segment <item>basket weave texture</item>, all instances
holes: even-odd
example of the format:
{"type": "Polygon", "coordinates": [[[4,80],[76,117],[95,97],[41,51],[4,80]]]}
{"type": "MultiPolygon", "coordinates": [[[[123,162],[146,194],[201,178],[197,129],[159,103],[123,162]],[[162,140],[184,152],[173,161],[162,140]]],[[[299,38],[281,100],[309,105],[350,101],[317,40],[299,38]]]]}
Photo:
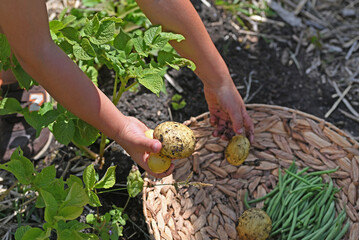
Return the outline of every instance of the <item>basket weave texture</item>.
{"type": "MultiPolygon", "coordinates": [[[[197,140],[194,154],[190,158],[174,160],[176,168],[172,175],[162,179],[155,179],[149,176],[145,176],[145,186],[143,192],[143,210],[151,238],[158,240],[163,239],[202,240],[209,239],[238,239],[236,228],[238,219],[245,209],[243,201],[246,190],[253,199],[263,196],[272,190],[277,184],[278,169],[288,168],[295,158],[298,168],[311,167],[312,170],[325,170],[339,167],[337,172],[330,174],[335,186],[342,189],[336,196],[338,200],[336,204],[337,213],[345,207],[351,223],[350,229],[344,239],[359,240],[359,143],[350,136],[331,124],[314,116],[295,110],[278,106],[258,104],[248,104],[247,109],[255,125],[255,138],[248,157],[243,165],[237,167],[229,164],[224,158],[224,150],[228,142],[212,136],[213,128],[209,122],[209,113],[204,113],[185,122],[195,133],[197,140]],[[193,185],[179,185],[175,187],[172,183],[183,181],[187,179],[193,171],[191,182],[198,182],[212,185],[199,188],[193,185]]],[[[261,208],[264,202],[259,202],[254,206],[261,208]]]]}

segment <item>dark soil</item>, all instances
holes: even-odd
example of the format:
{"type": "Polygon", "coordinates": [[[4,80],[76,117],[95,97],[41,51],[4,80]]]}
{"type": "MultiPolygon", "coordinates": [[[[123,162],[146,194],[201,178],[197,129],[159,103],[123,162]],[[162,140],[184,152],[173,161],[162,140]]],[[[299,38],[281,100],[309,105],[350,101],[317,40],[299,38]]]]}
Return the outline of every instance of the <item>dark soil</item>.
{"type": "MultiPolygon", "coordinates": [[[[260,38],[252,37],[250,41],[238,41],[239,38],[245,39],[246,35],[240,35],[230,23],[231,16],[214,7],[209,8],[203,5],[200,0],[192,1],[206,26],[215,44],[228,65],[234,81],[237,86],[243,86],[238,89],[244,99],[248,88],[245,83],[252,79],[247,103],[259,103],[284,106],[302,111],[323,118],[325,114],[331,107],[335,100],[330,96],[334,93],[332,86],[313,73],[309,77],[304,71],[300,72],[294,63],[287,63],[283,65],[281,59],[283,51],[289,49],[294,52],[296,47],[288,43],[260,38]]],[[[175,121],[182,122],[192,117],[208,111],[203,92],[203,85],[193,72],[188,69],[181,69],[180,71],[170,70],[169,74],[184,90],[181,94],[188,104],[183,109],[175,110],[171,108],[171,97],[178,92],[166,81],[167,94],[161,93],[160,98],[143,88],[135,93],[126,91],[118,107],[124,114],[136,117],[142,121],[149,127],[153,128],[159,123],[172,118],[175,121]]],[[[129,202],[126,212],[132,221],[126,224],[124,231],[124,239],[142,240],[146,239],[147,229],[142,210],[142,200],[139,196],[129,202]]],[[[126,184],[126,178],[134,162],[122,152],[118,145],[113,144],[106,153],[106,163],[104,170],[111,164],[117,165],[117,183],[126,184]]],[[[359,125],[335,111],[327,120],[348,133],[355,136],[359,136],[359,125]]],[[[127,199],[126,191],[99,195],[103,206],[100,212],[107,212],[113,204],[120,207],[124,206],[127,199]]],[[[110,95],[113,78],[112,72],[107,69],[101,69],[99,80],[100,87],[105,93],[110,95]]],[[[260,32],[275,35],[286,36],[290,39],[293,30],[288,26],[279,28],[272,25],[262,25],[260,32]]],[[[60,147],[60,153],[61,157],[54,160],[58,165],[60,170],[65,168],[68,159],[74,156],[74,150],[68,147],[60,147]]],[[[308,69],[310,62],[303,49],[297,57],[304,69],[308,69]]],[[[100,171],[100,175],[104,173],[100,171]]]]}

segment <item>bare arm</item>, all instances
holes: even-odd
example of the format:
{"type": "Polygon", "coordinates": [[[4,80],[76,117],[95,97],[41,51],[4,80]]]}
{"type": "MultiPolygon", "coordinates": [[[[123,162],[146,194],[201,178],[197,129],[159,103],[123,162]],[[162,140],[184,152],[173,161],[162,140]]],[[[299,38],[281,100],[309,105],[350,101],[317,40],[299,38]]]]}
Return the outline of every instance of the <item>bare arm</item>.
{"type": "Polygon", "coordinates": [[[148,171],[145,152],[158,152],[162,146],[159,141],[146,138],[144,133],[148,128],[142,123],[136,119],[125,116],[115,107],[107,96],[94,85],[91,81],[71,59],[52,41],[49,30],[47,13],[45,0],[0,0],[0,26],[7,38],[15,55],[26,72],[30,75],[49,92],[51,96],[67,109],[82,119],[95,127],[109,137],[113,139],[123,147],[141,167],[148,171]]]}
{"type": "Polygon", "coordinates": [[[217,126],[214,135],[222,135],[223,138],[228,138],[233,134],[230,130],[239,133],[245,132],[252,142],[253,138],[253,124],[245,108],[244,103],[235,86],[231,77],[227,66],[211,39],[203,23],[198,14],[189,0],[136,0],[139,6],[153,24],[161,24],[164,30],[181,34],[187,39],[179,43],[175,42],[171,43],[172,45],[180,55],[193,61],[197,67],[195,72],[204,84],[205,95],[211,115],[211,122],[217,126]]]}

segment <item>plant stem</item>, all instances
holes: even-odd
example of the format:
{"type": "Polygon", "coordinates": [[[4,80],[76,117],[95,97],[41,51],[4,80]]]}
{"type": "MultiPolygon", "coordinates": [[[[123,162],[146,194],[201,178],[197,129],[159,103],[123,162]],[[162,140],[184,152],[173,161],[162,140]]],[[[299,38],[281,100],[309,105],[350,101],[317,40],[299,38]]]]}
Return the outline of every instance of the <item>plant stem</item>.
{"type": "Polygon", "coordinates": [[[130,200],[130,196],[129,196],[123,209],[124,212],[130,200]]]}
{"type": "Polygon", "coordinates": [[[91,159],[96,160],[98,156],[98,154],[96,154],[96,153],[92,151],[88,148],[84,146],[75,144],[76,143],[72,143],[81,150],[85,152],[91,159]]]}
{"type": "Polygon", "coordinates": [[[111,192],[123,190],[124,190],[128,189],[126,187],[124,188],[120,188],[107,190],[99,192],[97,193],[99,194],[111,192]]]}

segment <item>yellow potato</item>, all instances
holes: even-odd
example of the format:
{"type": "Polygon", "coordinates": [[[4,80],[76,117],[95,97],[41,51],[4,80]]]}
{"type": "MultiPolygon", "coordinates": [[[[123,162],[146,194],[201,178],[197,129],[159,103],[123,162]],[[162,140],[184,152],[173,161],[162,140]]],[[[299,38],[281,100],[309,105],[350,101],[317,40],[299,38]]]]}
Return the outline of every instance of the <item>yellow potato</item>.
{"type": "Polygon", "coordinates": [[[148,129],[145,133],[146,137],[151,138],[149,139],[153,139],[153,134],[154,130],[152,129],[148,129]]]}
{"type": "Polygon", "coordinates": [[[243,212],[238,221],[237,230],[240,240],[265,240],[269,237],[272,227],[272,221],[265,211],[261,209],[257,208],[251,208],[243,212]]]}
{"type": "Polygon", "coordinates": [[[230,140],[225,150],[225,156],[228,162],[234,166],[238,166],[244,162],[244,161],[248,156],[250,148],[250,143],[249,141],[245,136],[241,135],[236,135],[230,140]]]}
{"type": "Polygon", "coordinates": [[[157,173],[162,173],[169,169],[169,168],[171,164],[171,159],[165,156],[160,153],[150,153],[148,161],[148,165],[152,172],[157,173]]]}
{"type": "Polygon", "coordinates": [[[160,124],[154,129],[153,135],[154,139],[158,139],[162,144],[161,153],[171,159],[179,159],[189,157],[194,151],[196,139],[193,132],[190,128],[185,125],[181,123],[171,121],[167,121],[160,124]]]}

